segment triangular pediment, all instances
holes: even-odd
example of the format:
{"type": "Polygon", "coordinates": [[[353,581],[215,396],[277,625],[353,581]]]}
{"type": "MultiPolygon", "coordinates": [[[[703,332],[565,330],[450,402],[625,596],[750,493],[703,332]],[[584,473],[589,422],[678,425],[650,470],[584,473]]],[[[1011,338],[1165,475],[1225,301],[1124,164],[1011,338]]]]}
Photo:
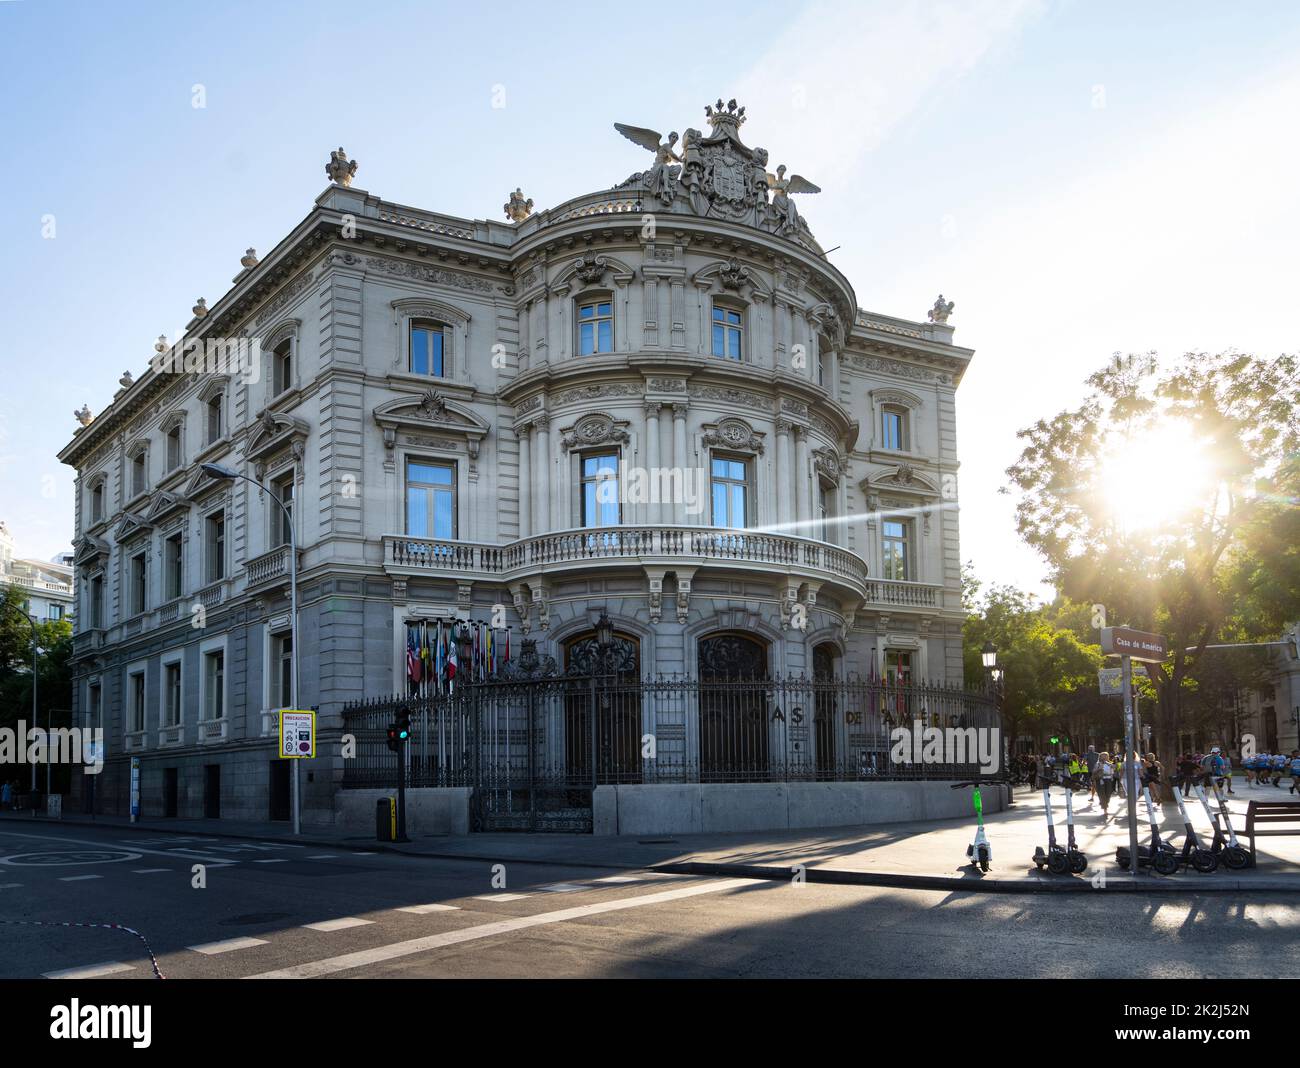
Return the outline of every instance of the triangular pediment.
{"type": "Polygon", "coordinates": [[[311,430],[306,422],[286,414],[265,411],[255,422],[245,448],[245,457],[256,460],[263,458],[296,440],[305,440],[311,430]]]}
{"type": "Polygon", "coordinates": [[[143,517],[133,513],[126,513],[114,531],[114,540],[119,544],[146,533],[152,529],[152,524],[143,517]]]}
{"type": "Polygon", "coordinates": [[[490,429],[489,424],[463,403],[453,400],[435,389],[431,388],[420,394],[407,394],[379,405],[373,411],[374,420],[385,429],[386,438],[399,427],[418,428],[433,428],[465,435],[476,440],[486,436],[490,429]]]}
{"type": "Polygon", "coordinates": [[[183,494],[158,491],[145,515],[145,520],[152,524],[156,524],[166,517],[174,512],[188,507],[190,502],[183,494]]]}
{"type": "Polygon", "coordinates": [[[86,568],[94,565],[102,559],[107,559],[109,554],[109,545],[101,539],[88,534],[83,534],[76,546],[74,554],[74,568],[86,568]]]}

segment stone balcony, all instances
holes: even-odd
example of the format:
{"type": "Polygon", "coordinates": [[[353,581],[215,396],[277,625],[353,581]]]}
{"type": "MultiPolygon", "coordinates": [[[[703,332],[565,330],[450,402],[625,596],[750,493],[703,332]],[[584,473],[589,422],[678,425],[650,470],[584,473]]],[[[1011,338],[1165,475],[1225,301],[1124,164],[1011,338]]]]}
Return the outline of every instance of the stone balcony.
{"type": "Polygon", "coordinates": [[[624,565],[671,570],[675,567],[701,567],[815,582],[862,602],[864,606],[937,610],[943,606],[943,590],[939,585],[868,578],[866,563],[853,552],[829,543],[797,536],[721,528],[650,525],[571,530],[533,536],[504,544],[418,538],[394,534],[383,536],[384,568],[391,575],[405,577],[426,575],[507,583],[606,565],[624,565]]]}
{"type": "MultiPolygon", "coordinates": [[[[288,583],[290,571],[290,548],[286,543],[245,562],[246,587],[250,589],[280,582],[288,583]]],[[[301,565],[301,549],[298,556],[301,565]]]]}

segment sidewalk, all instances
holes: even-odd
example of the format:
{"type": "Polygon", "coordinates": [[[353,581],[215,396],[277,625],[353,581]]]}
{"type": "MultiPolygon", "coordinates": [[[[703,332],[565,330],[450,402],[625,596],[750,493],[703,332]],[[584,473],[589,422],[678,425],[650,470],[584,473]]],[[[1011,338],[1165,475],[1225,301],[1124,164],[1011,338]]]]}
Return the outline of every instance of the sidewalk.
{"type": "MultiPolygon", "coordinates": [[[[1094,892],[1093,877],[1104,869],[1105,888],[1171,895],[1193,892],[1300,891],[1300,837],[1260,838],[1258,866],[1238,873],[1225,868],[1206,876],[1190,870],[1169,877],[1123,874],[1114,862],[1115,847],[1128,841],[1124,802],[1113,800],[1109,820],[1085,796],[1076,796],[1076,836],[1090,863],[1084,876],[1056,876],[1036,870],[1031,860],[1035,847],[1047,845],[1047,834],[1040,793],[1017,789],[1014,808],[985,820],[993,852],[993,869],[985,875],[966,867],[965,850],[973,834],[974,819],[931,821],[793,831],[630,838],[581,835],[500,833],[459,836],[421,836],[408,843],[377,843],[371,836],[346,836],[329,827],[309,827],[302,836],[292,836],[288,823],[191,820],[143,820],[133,825],[126,818],[70,815],[58,821],[12,813],[0,814],[0,826],[6,823],[45,823],[119,829],[125,832],[235,838],[392,852],[411,856],[613,869],[655,869],[672,872],[789,880],[800,865],[808,882],[1005,892],[1094,892]]],[[[1064,794],[1054,790],[1052,802],[1060,844],[1065,844],[1064,794]]],[[[1162,836],[1183,834],[1176,807],[1170,803],[1161,827],[1162,836]]],[[[1245,826],[1246,790],[1231,802],[1233,824],[1239,834],[1245,826]]],[[[1188,811],[1199,834],[1205,837],[1206,817],[1194,799],[1188,811]]],[[[1259,791],[1259,800],[1280,800],[1285,791],[1259,791]]],[[[1143,812],[1139,840],[1146,844],[1150,833],[1143,812]]]]}

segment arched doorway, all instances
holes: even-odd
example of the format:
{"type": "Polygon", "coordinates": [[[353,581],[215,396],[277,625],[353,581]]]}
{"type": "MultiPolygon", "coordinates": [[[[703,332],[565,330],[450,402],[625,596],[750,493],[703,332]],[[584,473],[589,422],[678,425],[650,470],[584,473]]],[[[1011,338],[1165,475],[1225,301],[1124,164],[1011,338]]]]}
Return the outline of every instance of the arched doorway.
{"type": "Polygon", "coordinates": [[[641,756],[640,643],[634,636],[616,632],[606,659],[602,659],[594,630],[576,636],[563,643],[565,673],[574,681],[565,693],[564,758],[566,775],[571,782],[606,784],[641,782],[641,756]]]}
{"type": "Polygon", "coordinates": [[[838,713],[835,679],[835,669],[840,650],[831,643],[826,642],[816,645],[813,651],[814,705],[814,739],[816,774],[818,779],[834,779],[836,770],[836,740],[838,713]]]}
{"type": "Polygon", "coordinates": [[[699,742],[701,782],[762,781],[769,775],[769,728],[766,715],[766,683],[768,679],[768,646],[751,635],[735,632],[720,632],[702,637],[698,642],[697,667],[699,683],[699,742]]]}

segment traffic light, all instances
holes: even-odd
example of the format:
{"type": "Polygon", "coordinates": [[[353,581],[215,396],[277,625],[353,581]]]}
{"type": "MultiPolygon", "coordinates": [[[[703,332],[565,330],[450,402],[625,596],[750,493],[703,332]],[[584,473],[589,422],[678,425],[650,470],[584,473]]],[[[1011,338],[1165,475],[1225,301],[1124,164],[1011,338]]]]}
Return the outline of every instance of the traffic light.
{"type": "Polygon", "coordinates": [[[409,709],[402,708],[399,712],[399,717],[397,721],[388,725],[387,730],[387,745],[390,751],[398,752],[409,739],[411,732],[411,719],[409,709]]]}
{"type": "Polygon", "coordinates": [[[401,743],[399,739],[399,729],[397,723],[390,723],[387,728],[387,746],[389,750],[395,752],[399,750],[401,743]]]}

